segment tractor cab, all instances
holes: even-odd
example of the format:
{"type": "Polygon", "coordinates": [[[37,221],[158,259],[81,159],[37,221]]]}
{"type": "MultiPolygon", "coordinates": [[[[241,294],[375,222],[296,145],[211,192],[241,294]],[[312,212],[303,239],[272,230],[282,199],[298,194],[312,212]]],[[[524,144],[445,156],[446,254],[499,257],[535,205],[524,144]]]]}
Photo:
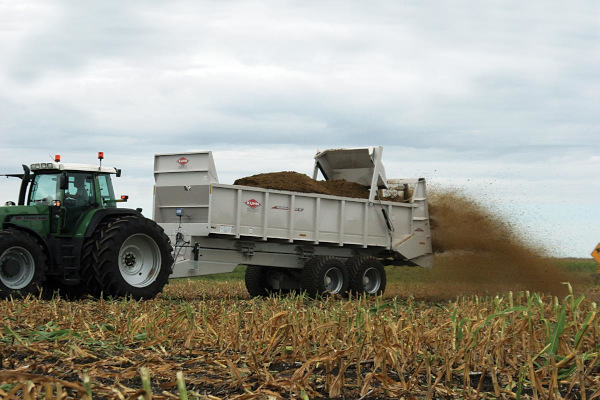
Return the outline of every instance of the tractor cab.
{"type": "Polygon", "coordinates": [[[26,197],[26,206],[48,206],[52,219],[50,224],[52,233],[67,235],[73,234],[79,224],[88,212],[100,208],[115,208],[117,202],[122,201],[115,198],[112,182],[111,175],[119,176],[121,172],[117,169],[83,164],[37,163],[31,165],[30,169],[33,174],[28,189],[21,188],[28,191],[21,197],[26,197]]]}

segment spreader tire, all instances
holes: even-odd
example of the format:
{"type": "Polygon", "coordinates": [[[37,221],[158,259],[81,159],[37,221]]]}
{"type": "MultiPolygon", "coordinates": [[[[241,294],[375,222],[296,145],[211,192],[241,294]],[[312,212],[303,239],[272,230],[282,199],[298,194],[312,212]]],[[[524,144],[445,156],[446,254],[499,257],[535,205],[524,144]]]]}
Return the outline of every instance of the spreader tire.
{"type": "Polygon", "coordinates": [[[161,292],[171,273],[173,264],[172,248],[168,237],[164,234],[164,230],[153,221],[142,217],[134,216],[127,216],[113,221],[100,234],[100,238],[95,241],[95,248],[93,252],[93,267],[96,280],[99,284],[104,295],[116,297],[131,296],[136,299],[151,299],[161,292]]]}
{"type": "Polygon", "coordinates": [[[336,294],[344,295],[347,293],[349,284],[349,277],[347,269],[343,262],[335,257],[327,256],[314,256],[306,263],[302,271],[301,287],[309,296],[314,297],[319,295],[336,294]]]}
{"type": "Polygon", "coordinates": [[[354,294],[359,295],[363,294],[374,295],[379,295],[384,293],[387,282],[385,268],[376,258],[368,256],[354,256],[346,262],[350,277],[350,291],[354,294]]]}
{"type": "Polygon", "coordinates": [[[15,229],[9,229],[0,232],[0,298],[6,298],[12,295],[18,295],[25,296],[29,294],[36,296],[43,290],[46,279],[46,274],[48,269],[47,262],[47,257],[40,243],[31,235],[15,229]]]}
{"type": "Polygon", "coordinates": [[[247,290],[251,297],[267,297],[272,291],[272,289],[268,283],[268,267],[264,267],[253,265],[248,265],[245,274],[245,283],[247,290]]]}

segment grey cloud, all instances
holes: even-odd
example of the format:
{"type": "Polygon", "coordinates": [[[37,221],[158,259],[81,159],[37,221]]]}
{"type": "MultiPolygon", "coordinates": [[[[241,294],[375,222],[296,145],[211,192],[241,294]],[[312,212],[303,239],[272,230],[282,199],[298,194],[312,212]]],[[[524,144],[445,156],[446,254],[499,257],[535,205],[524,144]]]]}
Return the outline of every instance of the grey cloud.
{"type": "Polygon", "coordinates": [[[87,1],[58,1],[53,4],[59,15],[53,25],[29,36],[11,67],[11,76],[21,82],[27,83],[45,73],[56,70],[68,73],[79,70],[98,57],[109,57],[130,56],[143,53],[148,41],[152,41],[153,30],[146,26],[136,16],[135,8],[143,6],[147,2],[87,1]]]}

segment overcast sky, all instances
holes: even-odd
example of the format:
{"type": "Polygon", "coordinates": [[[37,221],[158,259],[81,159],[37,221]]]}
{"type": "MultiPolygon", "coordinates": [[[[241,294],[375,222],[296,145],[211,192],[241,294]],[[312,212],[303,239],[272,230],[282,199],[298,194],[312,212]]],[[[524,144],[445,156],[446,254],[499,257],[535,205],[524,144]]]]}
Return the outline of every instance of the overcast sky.
{"type": "MultiPolygon", "coordinates": [[[[48,154],[61,154],[65,162],[95,162],[96,151],[105,151],[107,164],[122,167],[125,175],[116,182],[117,191],[131,195],[130,206],[142,206],[149,215],[152,202],[152,157],[154,153],[213,149],[221,183],[259,172],[289,170],[310,173],[315,149],[383,145],[387,177],[426,177],[433,187],[453,186],[510,217],[525,235],[548,247],[554,255],[587,257],[600,238],[600,155],[597,144],[600,133],[600,2],[502,1],[423,2],[419,1],[168,1],[54,1],[0,0],[0,171],[18,173],[20,164],[49,159],[48,154]]],[[[18,182],[1,179],[1,202],[17,199],[18,182]]]]}

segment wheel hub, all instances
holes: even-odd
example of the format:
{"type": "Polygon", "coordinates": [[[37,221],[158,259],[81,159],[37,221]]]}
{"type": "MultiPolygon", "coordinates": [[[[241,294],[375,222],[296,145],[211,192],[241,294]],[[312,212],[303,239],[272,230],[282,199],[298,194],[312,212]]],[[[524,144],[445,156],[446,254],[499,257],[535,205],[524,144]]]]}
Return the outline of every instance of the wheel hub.
{"type": "Polygon", "coordinates": [[[12,257],[6,257],[2,264],[1,269],[3,275],[9,277],[13,277],[17,275],[20,269],[20,265],[19,262],[12,257]]]}
{"type": "Polygon", "coordinates": [[[123,261],[126,266],[130,268],[134,266],[136,263],[136,258],[134,254],[130,252],[129,252],[125,254],[123,261]]]}
{"type": "Polygon", "coordinates": [[[381,286],[382,280],[380,272],[375,268],[369,268],[364,271],[363,276],[363,287],[366,293],[373,294],[378,292],[381,286]]]}
{"type": "Polygon", "coordinates": [[[135,247],[131,246],[128,250],[122,254],[121,259],[122,270],[125,274],[130,275],[141,275],[144,264],[144,258],[142,254],[140,249],[135,247]]]}
{"type": "Polygon", "coordinates": [[[340,292],[343,286],[344,280],[342,272],[337,268],[334,267],[327,270],[324,277],[324,281],[325,291],[329,292],[333,294],[336,294],[340,292]]]}

